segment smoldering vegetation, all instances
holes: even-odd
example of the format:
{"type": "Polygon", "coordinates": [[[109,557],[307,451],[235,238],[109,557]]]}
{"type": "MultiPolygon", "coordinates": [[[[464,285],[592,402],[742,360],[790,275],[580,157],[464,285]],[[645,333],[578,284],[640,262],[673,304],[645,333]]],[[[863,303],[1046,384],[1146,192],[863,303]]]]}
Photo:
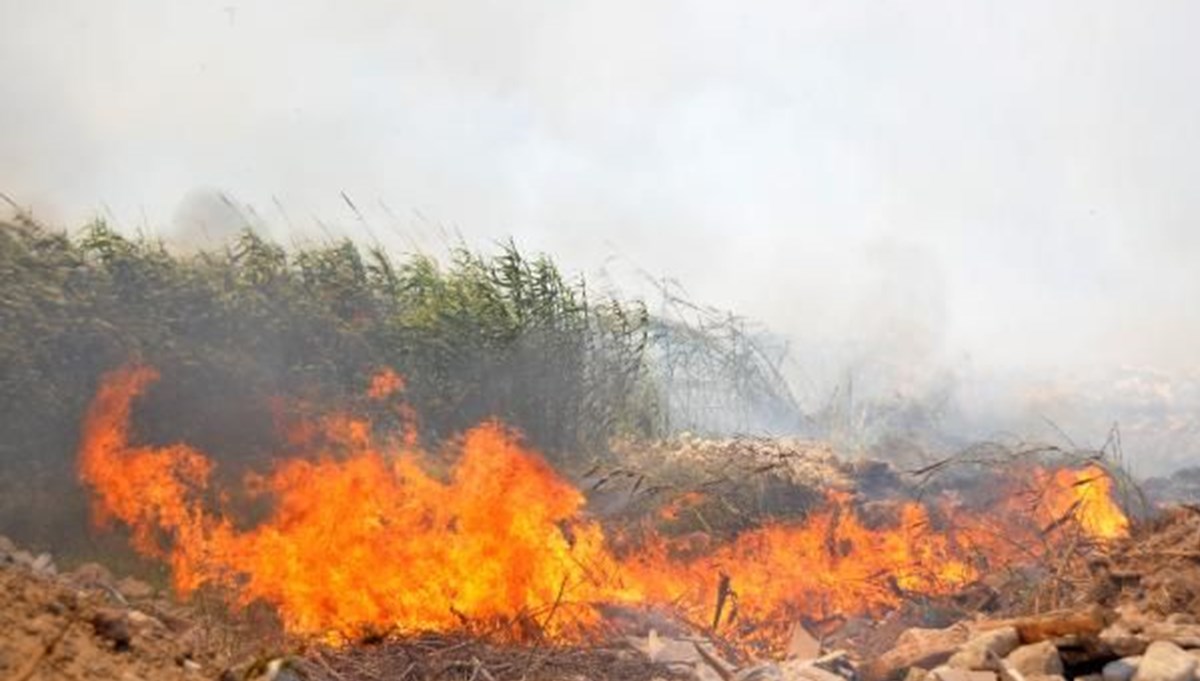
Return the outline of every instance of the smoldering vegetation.
{"type": "MultiPolygon", "coordinates": [[[[221,245],[184,251],[149,237],[130,237],[100,221],[71,232],[50,229],[20,212],[0,230],[0,533],[65,556],[118,550],[112,540],[85,531],[89,515],[73,471],[80,422],[102,374],[132,360],[152,364],[163,374],[135,414],[136,436],[148,444],[187,443],[212,454],[231,481],[248,469],[265,470],[281,452],[280,404],[355,405],[374,372],[389,366],[407,379],[404,397],[418,415],[419,435],[431,449],[492,416],[517,429],[561,471],[588,485],[588,471],[620,470],[631,462],[628,452],[675,447],[682,437],[797,436],[830,444],[839,457],[885,460],[904,470],[921,470],[951,457],[978,454],[980,436],[997,452],[1021,452],[1040,447],[1011,434],[997,438],[965,418],[953,383],[912,395],[871,396],[852,375],[822,400],[799,398],[786,377],[797,361],[786,343],[751,321],[695,301],[665,285],[650,305],[599,290],[588,281],[563,272],[549,256],[526,254],[510,241],[487,254],[459,245],[440,257],[419,253],[398,256],[377,248],[335,240],[285,248],[248,228],[221,245]]],[[[1110,423],[1104,445],[1062,444],[1063,451],[1118,452],[1117,467],[1130,461],[1110,423]]],[[[693,472],[666,463],[666,483],[677,483],[693,472]]],[[[383,414],[372,415],[381,428],[398,424],[383,414]]]]}
{"type": "Polygon", "coordinates": [[[164,376],[138,408],[137,435],[149,444],[186,442],[216,455],[227,475],[269,463],[279,444],[274,412],[279,396],[322,404],[345,404],[361,393],[373,372],[389,366],[407,378],[405,397],[419,416],[420,436],[433,445],[493,416],[514,427],[561,468],[581,467],[609,456],[609,443],[619,439],[651,439],[682,430],[697,432],[762,430],[766,418],[795,431],[804,421],[773,361],[737,319],[708,311],[699,317],[651,316],[641,303],[594,293],[583,279],[564,275],[548,256],[529,257],[510,242],[490,255],[456,247],[443,262],[424,254],[395,258],[382,250],[340,241],[287,249],[247,230],[221,248],[183,254],[152,238],[131,238],[98,221],[69,235],[21,216],[0,226],[0,522],[0,531],[28,544],[69,551],[86,542],[87,508],[74,474],[74,458],[83,412],[103,373],[132,360],[154,365],[164,376]]]}

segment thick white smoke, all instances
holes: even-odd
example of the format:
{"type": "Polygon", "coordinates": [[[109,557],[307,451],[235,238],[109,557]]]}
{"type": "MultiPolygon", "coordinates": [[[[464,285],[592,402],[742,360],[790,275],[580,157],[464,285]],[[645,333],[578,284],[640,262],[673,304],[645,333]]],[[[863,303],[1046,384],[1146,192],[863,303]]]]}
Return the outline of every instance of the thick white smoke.
{"type": "MultiPolygon", "coordinates": [[[[73,226],[93,216],[187,241],[215,239],[245,217],[286,241],[346,234],[401,250],[434,247],[457,234],[480,246],[512,234],[524,246],[553,253],[570,269],[606,273],[636,291],[638,267],[680,281],[695,298],[758,318],[790,339],[806,391],[818,399],[852,372],[870,376],[880,394],[944,385],[949,372],[968,408],[1019,416],[1088,413],[1081,430],[1116,419],[1194,412],[1194,342],[1200,329],[1198,194],[1190,185],[1200,165],[1200,91],[1191,83],[1200,5],[1188,2],[767,2],[750,5],[711,0],[446,2],[225,0],[192,2],[0,1],[0,189],[52,222],[73,226]]],[[[1188,456],[1176,448],[1147,465],[1188,456]]]]}

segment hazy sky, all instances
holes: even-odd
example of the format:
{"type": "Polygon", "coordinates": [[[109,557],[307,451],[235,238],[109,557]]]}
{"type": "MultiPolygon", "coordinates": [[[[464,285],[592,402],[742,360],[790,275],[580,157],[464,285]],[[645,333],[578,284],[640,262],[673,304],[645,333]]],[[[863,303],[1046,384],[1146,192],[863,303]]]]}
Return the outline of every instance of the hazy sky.
{"type": "Polygon", "coordinates": [[[314,218],[364,240],[371,238],[338,196],[343,189],[364,209],[375,236],[398,249],[429,241],[442,223],[480,245],[512,235],[524,246],[553,253],[574,271],[643,269],[678,280],[694,297],[762,319],[799,343],[852,342],[915,361],[964,361],[999,369],[1130,363],[1175,367],[1194,364],[1199,323],[1200,173],[1199,3],[1106,1],[760,2],[580,0],[284,2],[254,0],[0,1],[0,189],[59,225],[73,225],[101,213],[127,227],[169,232],[187,195],[216,188],[256,207],[277,232],[317,235],[314,218]]]}

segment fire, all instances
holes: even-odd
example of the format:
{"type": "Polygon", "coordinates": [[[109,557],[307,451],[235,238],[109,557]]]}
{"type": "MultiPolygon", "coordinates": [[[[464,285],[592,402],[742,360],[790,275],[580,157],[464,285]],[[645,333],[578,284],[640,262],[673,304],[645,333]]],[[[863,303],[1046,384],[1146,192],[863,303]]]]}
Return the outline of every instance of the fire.
{"type": "Polygon", "coordinates": [[[1046,505],[1051,515],[1058,518],[1069,516],[1076,518],[1082,528],[1088,535],[1102,539],[1114,539],[1128,535],[1129,519],[1113,502],[1113,480],[1103,469],[1095,465],[1090,465],[1078,470],[1060,469],[1052,472],[1043,470],[1038,472],[1042,488],[1047,490],[1046,505]]]}
{"type": "MultiPolygon", "coordinates": [[[[659,604],[729,631],[781,631],[797,618],[873,612],[897,606],[910,594],[951,594],[992,569],[1030,558],[1013,546],[1045,542],[1049,528],[1071,526],[1091,540],[1124,535],[1129,524],[1111,497],[1112,480],[1100,468],[1037,470],[1038,494],[1024,510],[974,512],[945,499],[897,504],[891,522],[867,522],[849,493],[830,492],[825,506],[801,521],[770,523],[700,553],[687,539],[654,535],[629,550],[617,551],[599,520],[585,514],[585,496],[499,422],[486,422],[465,433],[440,457],[419,449],[414,416],[406,406],[396,407],[402,426],[396,436],[381,435],[368,419],[338,413],[288,424],[285,442],[303,449],[302,455],[280,459],[269,473],[246,475],[242,495],[267,497],[271,510],[265,519],[250,529],[240,527],[223,491],[210,489],[215,463],[189,446],[148,447],[133,443],[129,431],[133,403],[158,376],[152,368],[132,365],[106,376],[85,417],[79,457],[80,478],[93,492],[94,517],[103,524],[116,520],[130,527],[136,550],[169,561],[176,589],[185,596],[206,585],[227,589],[240,605],[258,601],[273,605],[289,632],[343,638],[374,632],[469,630],[499,636],[572,640],[602,625],[599,604],[659,604]]],[[[366,395],[379,404],[403,394],[404,381],[387,370],[373,377],[366,395]]],[[[657,518],[666,520],[700,499],[692,494],[664,508],[657,518]]]]}

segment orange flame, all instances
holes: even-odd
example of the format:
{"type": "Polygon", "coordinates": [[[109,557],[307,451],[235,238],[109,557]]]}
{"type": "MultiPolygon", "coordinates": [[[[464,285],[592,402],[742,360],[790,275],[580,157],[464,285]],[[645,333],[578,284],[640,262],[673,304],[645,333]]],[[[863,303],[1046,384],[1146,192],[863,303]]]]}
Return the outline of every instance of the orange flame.
{"type": "MultiPolygon", "coordinates": [[[[1125,534],[1129,524],[1111,497],[1112,480],[1098,467],[1036,471],[1041,494],[1030,508],[972,513],[943,498],[931,506],[910,502],[896,505],[894,523],[867,523],[847,493],[829,493],[827,506],[799,522],[774,522],[695,556],[686,540],[653,535],[627,554],[613,550],[600,523],[584,514],[585,497],[499,423],[488,422],[469,430],[453,445],[453,466],[440,477],[410,429],[395,437],[378,436],[368,420],[337,413],[297,425],[286,440],[309,449],[306,456],[281,460],[268,474],[247,476],[246,491],[271,497],[270,517],[251,529],[238,529],[230,512],[216,512],[207,498],[214,463],[185,444],[158,448],[132,444],[129,431],[132,403],[158,375],[152,368],[132,365],[106,376],[85,417],[79,462],[80,477],[93,491],[94,517],[103,524],[112,518],[130,526],[135,549],[169,561],[177,591],[186,595],[207,584],[230,589],[242,605],[259,600],[273,605],[288,631],[300,634],[351,637],[367,631],[476,630],[522,637],[574,638],[600,624],[598,604],[669,604],[702,621],[711,616],[724,574],[736,599],[737,624],[773,629],[791,624],[799,614],[816,617],[877,611],[898,605],[909,594],[951,594],[989,569],[1029,558],[1013,546],[1045,540],[1047,527],[1070,523],[1091,539],[1107,539],[1125,534]],[[1028,523],[1005,519],[1020,514],[1028,523]]],[[[373,378],[368,395],[380,401],[403,390],[403,379],[387,371],[373,378]]],[[[404,423],[412,424],[412,413],[401,407],[404,423]]],[[[667,519],[680,507],[677,503],[662,512],[667,519]]],[[[678,504],[698,503],[691,495],[678,504]]]]}

